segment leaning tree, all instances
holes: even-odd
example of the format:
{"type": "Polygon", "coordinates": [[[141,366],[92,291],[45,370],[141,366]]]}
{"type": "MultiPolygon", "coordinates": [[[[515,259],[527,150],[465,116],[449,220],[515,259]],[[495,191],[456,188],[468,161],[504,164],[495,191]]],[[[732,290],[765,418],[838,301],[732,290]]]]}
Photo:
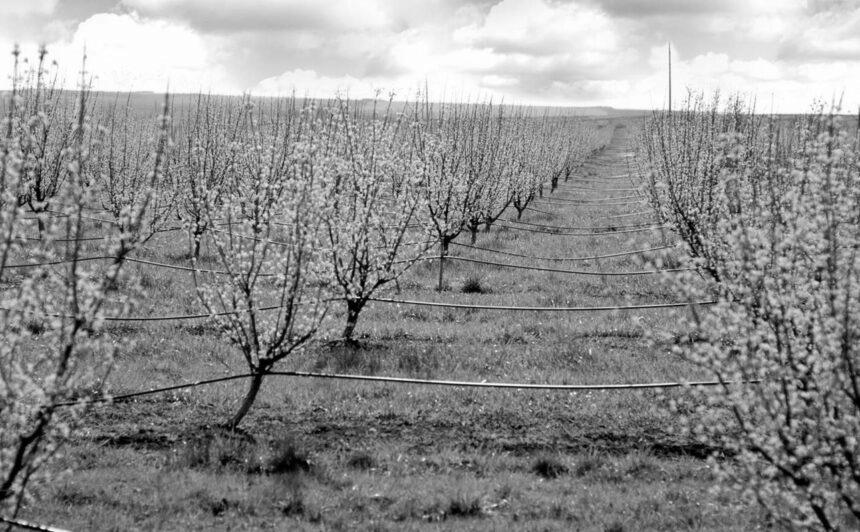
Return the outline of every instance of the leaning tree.
{"type": "MultiPolygon", "coordinates": [[[[320,230],[318,213],[321,207],[319,179],[324,165],[320,140],[305,121],[293,123],[291,132],[282,130],[280,125],[264,128],[258,124],[251,124],[252,135],[245,139],[227,187],[217,203],[205,195],[207,224],[213,228],[217,222],[226,229],[211,230],[211,241],[222,271],[214,271],[195,268],[193,276],[197,294],[222,334],[240,353],[251,375],[249,387],[237,410],[225,423],[228,428],[235,429],[250,410],[260,390],[265,377],[278,362],[302,349],[316,333],[327,309],[327,288],[325,267],[320,254],[320,230]]],[[[301,112],[307,119],[313,115],[309,109],[301,112]]],[[[245,112],[252,113],[254,108],[249,104],[245,112]]]]}

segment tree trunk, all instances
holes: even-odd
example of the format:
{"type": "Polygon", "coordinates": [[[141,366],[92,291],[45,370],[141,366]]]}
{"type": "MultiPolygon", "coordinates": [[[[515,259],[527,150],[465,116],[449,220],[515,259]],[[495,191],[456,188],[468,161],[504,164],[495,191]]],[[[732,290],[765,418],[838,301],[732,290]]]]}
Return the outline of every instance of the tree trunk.
{"type": "MultiPolygon", "coordinates": [[[[608,285],[607,276],[605,275],[601,275],[600,278],[604,286],[606,287],[610,286],[608,285]]],[[[603,271],[603,270],[600,258],[596,260],[596,261],[598,268],[598,270],[603,271]]]]}
{"type": "Polygon", "coordinates": [[[39,239],[44,239],[44,235],[46,230],[45,222],[43,218],[40,215],[39,217],[37,212],[37,223],[38,227],[39,239]]]}
{"type": "Polygon", "coordinates": [[[444,285],[444,279],[443,281],[445,256],[447,255],[450,241],[450,237],[443,237],[440,242],[439,265],[438,281],[437,290],[442,292],[444,285]]]}
{"type": "Polygon", "coordinates": [[[485,223],[484,233],[490,233],[492,228],[492,224],[494,223],[494,220],[488,219],[485,223]]]}
{"type": "Polygon", "coordinates": [[[253,404],[260,389],[264,377],[265,371],[259,369],[255,369],[251,382],[245,397],[237,412],[233,416],[227,424],[227,427],[231,430],[235,430],[248,412],[253,404]]]}
{"type": "Polygon", "coordinates": [[[201,247],[201,235],[195,232],[194,237],[193,253],[192,257],[196,260],[199,259],[201,247]]]}
{"type": "Polygon", "coordinates": [[[519,206],[515,206],[515,207],[517,211],[517,220],[518,222],[521,218],[522,214],[524,211],[526,207],[524,205],[521,209],[519,206]]]}
{"type": "Polygon", "coordinates": [[[347,313],[346,324],[343,333],[343,339],[349,341],[353,340],[353,335],[358,319],[360,313],[365,303],[363,300],[353,300],[347,299],[347,313]]]}
{"type": "Polygon", "coordinates": [[[473,225],[471,226],[470,227],[470,241],[471,245],[475,245],[476,243],[478,230],[478,226],[477,225],[473,225]]]}

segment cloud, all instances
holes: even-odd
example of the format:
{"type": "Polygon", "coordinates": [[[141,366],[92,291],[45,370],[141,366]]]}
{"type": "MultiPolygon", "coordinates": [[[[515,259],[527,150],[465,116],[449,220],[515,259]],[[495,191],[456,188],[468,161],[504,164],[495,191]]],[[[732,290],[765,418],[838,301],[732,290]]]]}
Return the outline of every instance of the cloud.
{"type": "Polygon", "coordinates": [[[97,14],[79,24],[70,42],[49,46],[50,55],[60,63],[68,85],[76,84],[84,49],[87,56],[87,69],[94,77],[94,87],[100,90],[140,90],[163,91],[169,86],[174,91],[197,91],[216,86],[224,87],[223,69],[213,62],[207,42],[201,36],[184,25],[163,21],[145,21],[128,14],[97,14]]]}
{"type": "Polygon", "coordinates": [[[342,2],[320,2],[316,0],[246,0],[216,4],[209,0],[122,0],[125,7],[147,17],[180,20],[203,32],[228,33],[255,31],[270,32],[284,30],[365,30],[382,28],[389,24],[388,18],[376,0],[349,0],[342,2]]]}
{"type": "MultiPolygon", "coordinates": [[[[33,0],[11,3],[0,22],[0,46],[9,50],[17,39],[32,57],[39,42],[48,42],[50,57],[59,61],[73,86],[85,44],[89,55],[89,70],[98,76],[96,86],[101,89],[162,90],[169,81],[174,90],[251,91],[266,93],[349,91],[355,97],[370,96],[378,89],[410,93],[428,81],[433,91],[453,97],[491,97],[519,103],[637,106],[662,106],[666,91],[666,42],[672,42],[677,95],[683,88],[736,90],[770,99],[790,110],[801,110],[816,94],[828,98],[860,82],[860,0],[662,0],[330,0],[33,0]]],[[[10,61],[0,61],[1,80],[8,80],[10,61]]],[[[859,99],[848,93],[847,104],[854,105],[859,99]]]]}
{"type": "Polygon", "coordinates": [[[730,10],[735,2],[733,0],[717,2],[709,0],[590,0],[590,4],[598,6],[608,13],[618,16],[633,18],[670,15],[679,16],[686,16],[690,14],[710,14],[730,10]]]}
{"type": "Polygon", "coordinates": [[[39,16],[47,16],[53,14],[59,0],[30,0],[26,2],[8,2],[3,8],[4,16],[20,17],[39,16]]]}
{"type": "Polygon", "coordinates": [[[600,11],[573,3],[569,4],[552,4],[542,0],[503,0],[491,9],[482,24],[465,27],[456,33],[460,41],[473,47],[490,48],[499,54],[518,54],[536,56],[547,56],[573,52],[579,49],[597,53],[611,53],[617,50],[619,41],[613,21],[600,11]]]}
{"type": "Polygon", "coordinates": [[[404,70],[392,56],[391,50],[398,42],[398,14],[390,12],[382,0],[347,0],[340,2],[320,2],[316,0],[250,0],[215,4],[209,0],[123,0],[123,6],[137,15],[144,21],[162,21],[179,22],[200,34],[210,47],[211,53],[230,75],[232,85],[243,88],[253,88],[263,80],[269,80],[285,73],[297,71],[314,71],[323,78],[351,77],[356,78],[382,76],[396,77],[404,70]]]}
{"type": "Polygon", "coordinates": [[[835,10],[830,5],[827,10],[820,6],[812,7],[814,15],[808,19],[784,41],[779,51],[779,58],[786,60],[801,61],[860,60],[860,3],[852,2],[849,10],[835,10]]]}
{"type": "Polygon", "coordinates": [[[543,103],[557,103],[580,96],[594,94],[592,88],[635,61],[636,52],[626,45],[623,27],[601,10],[585,4],[555,2],[543,0],[503,0],[491,8],[481,22],[470,24],[459,29],[454,33],[454,42],[475,56],[481,56],[481,61],[460,62],[459,73],[475,75],[476,87],[494,91],[506,88],[508,93],[520,98],[527,97],[538,99],[543,103]]]}
{"type": "Polygon", "coordinates": [[[63,32],[62,25],[52,20],[57,4],[57,0],[34,0],[29,2],[17,1],[8,2],[3,7],[3,15],[0,19],[0,39],[7,41],[25,41],[32,40],[39,41],[52,40],[63,32]]]}
{"type": "Polygon", "coordinates": [[[375,84],[372,78],[358,78],[350,76],[339,76],[335,77],[323,76],[312,70],[295,69],[261,81],[254,89],[254,94],[268,96],[281,96],[288,95],[294,92],[299,96],[316,97],[326,98],[335,95],[353,98],[367,98],[374,97],[378,91],[382,91],[385,87],[375,84]]]}

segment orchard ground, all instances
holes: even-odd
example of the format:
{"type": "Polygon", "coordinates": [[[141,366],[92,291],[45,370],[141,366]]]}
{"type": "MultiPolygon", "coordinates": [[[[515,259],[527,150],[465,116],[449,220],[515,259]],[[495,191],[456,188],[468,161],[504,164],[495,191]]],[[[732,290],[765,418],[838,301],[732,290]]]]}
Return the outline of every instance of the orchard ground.
{"type": "MultiPolygon", "coordinates": [[[[712,493],[715,480],[706,458],[715,451],[721,461],[732,459],[682,434],[678,417],[689,399],[683,390],[562,392],[476,389],[270,377],[238,434],[219,429],[243,395],[247,383],[234,381],[94,408],[52,469],[68,472],[37,491],[37,499],[22,510],[21,518],[75,530],[425,529],[745,530],[767,527],[755,502],[712,493]],[[680,405],[680,413],[668,408],[670,401],[680,405]]],[[[360,315],[356,346],[335,341],[343,327],[344,310],[335,305],[325,323],[326,336],[276,369],[477,381],[589,384],[655,382],[711,378],[670,353],[671,343],[652,346],[644,337],[648,330],[673,335],[681,309],[571,313],[446,309],[373,303],[360,315]]],[[[437,261],[425,261],[415,266],[385,297],[476,304],[530,306],[579,306],[675,302],[678,298],[654,276],[608,277],[541,272],[446,261],[447,291],[436,292],[437,261]]],[[[112,392],[119,393],[244,372],[242,359],[205,321],[110,324],[105,332],[122,347],[109,383],[112,392]]],[[[604,178],[636,173],[631,156],[638,120],[606,122],[616,129],[612,144],[596,155],[545,201],[524,213],[523,222],[563,226],[622,226],[648,221],[647,204],[582,206],[557,199],[623,196],[628,193],[573,189],[580,178],[580,187],[617,188],[636,185],[630,180],[604,178]]],[[[658,231],[580,236],[541,234],[498,226],[479,235],[477,246],[533,256],[590,256],[658,246],[673,238],[658,231]]],[[[200,312],[189,272],[129,265],[148,295],[133,314],[169,315],[200,312]]],[[[454,246],[453,254],[511,264],[610,271],[643,270],[635,256],[563,264],[521,259],[454,246]]],[[[176,263],[186,257],[185,235],[166,232],[137,255],[144,259],[176,263]]],[[[469,243],[466,232],[456,242],[469,243]]]]}

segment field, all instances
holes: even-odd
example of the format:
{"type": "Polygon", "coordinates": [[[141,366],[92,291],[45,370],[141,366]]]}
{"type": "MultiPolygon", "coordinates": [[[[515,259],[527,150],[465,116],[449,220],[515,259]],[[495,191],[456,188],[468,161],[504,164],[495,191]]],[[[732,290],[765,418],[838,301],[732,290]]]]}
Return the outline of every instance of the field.
{"type": "MultiPolygon", "coordinates": [[[[218,428],[235,408],[248,384],[239,380],[92,407],[58,459],[46,467],[60,475],[36,489],[36,498],[21,509],[20,518],[74,530],[432,529],[747,530],[767,526],[755,502],[712,493],[715,477],[707,456],[716,451],[725,465],[733,460],[687,434],[668,404],[696,401],[683,389],[584,391],[498,390],[269,376],[239,432],[218,428]]],[[[344,311],[337,305],[323,324],[321,337],[274,369],[467,381],[594,384],[706,380],[712,376],[669,352],[680,308],[590,312],[532,312],[436,308],[371,302],[360,318],[354,344],[338,341],[344,311]],[[665,345],[648,342],[648,331],[666,337],[665,345]]],[[[423,260],[381,294],[388,298],[477,304],[548,307],[672,303],[679,295],[654,275],[624,276],[581,275],[507,268],[447,260],[444,291],[436,291],[437,260],[423,260]]],[[[107,324],[103,338],[122,346],[108,381],[112,393],[119,394],[243,372],[242,361],[206,320],[107,324]]],[[[524,213],[522,222],[560,226],[617,227],[648,221],[653,215],[646,202],[607,206],[566,203],[564,198],[607,198],[627,195],[605,189],[639,186],[632,153],[640,119],[619,119],[606,124],[614,130],[609,145],[588,158],[578,172],[524,213]]],[[[655,231],[568,237],[499,226],[478,235],[477,247],[531,256],[588,257],[659,246],[674,236],[655,231]]],[[[188,272],[131,263],[128,268],[147,293],[134,315],[181,315],[199,309],[188,272]]],[[[527,266],[609,272],[647,270],[634,255],[577,262],[554,262],[523,259],[453,245],[452,255],[527,266]]],[[[187,258],[186,234],[168,233],[155,236],[135,257],[161,263],[182,264],[187,258]]],[[[203,245],[203,263],[214,251],[203,245]]],[[[468,244],[468,233],[454,241],[468,244]]]]}
{"type": "Polygon", "coordinates": [[[856,529],[860,519],[860,143],[855,119],[824,108],[799,116],[763,115],[741,99],[690,94],[682,108],[643,114],[583,116],[544,108],[476,103],[361,100],[164,95],[158,110],[148,98],[55,90],[44,77],[44,52],[4,101],[0,131],[0,522],[19,528],[33,522],[71,530],[452,529],[664,530],[856,529]]]}

